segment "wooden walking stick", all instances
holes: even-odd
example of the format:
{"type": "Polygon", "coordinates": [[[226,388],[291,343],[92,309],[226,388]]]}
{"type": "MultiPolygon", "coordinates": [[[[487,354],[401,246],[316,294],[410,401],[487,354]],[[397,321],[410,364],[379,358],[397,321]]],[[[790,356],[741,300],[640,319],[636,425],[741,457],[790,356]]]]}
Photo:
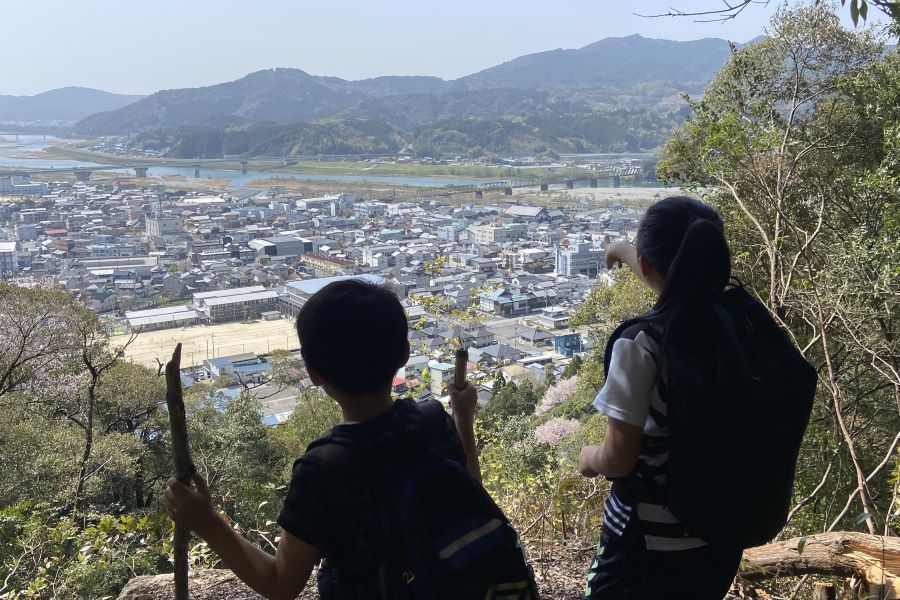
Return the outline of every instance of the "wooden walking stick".
{"type": "Polygon", "coordinates": [[[466,384],[466,370],[468,359],[468,353],[466,347],[461,347],[456,350],[455,360],[454,385],[457,390],[462,390],[466,384]]]}
{"type": "MultiPolygon", "coordinates": [[[[185,410],[180,376],[181,344],[178,343],[165,369],[166,387],[166,397],[172,436],[172,446],[176,480],[190,487],[194,467],[191,461],[187,437],[185,410]]],[[[190,537],[190,530],[176,524],[174,538],[174,570],[175,600],[188,600],[188,549],[190,537]]]]}

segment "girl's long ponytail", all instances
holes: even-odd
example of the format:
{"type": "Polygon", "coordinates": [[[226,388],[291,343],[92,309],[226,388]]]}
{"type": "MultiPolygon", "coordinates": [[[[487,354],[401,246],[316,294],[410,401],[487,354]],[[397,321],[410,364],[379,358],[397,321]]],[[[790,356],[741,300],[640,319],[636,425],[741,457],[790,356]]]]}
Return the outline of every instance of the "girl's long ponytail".
{"type": "Polygon", "coordinates": [[[730,253],[721,223],[699,217],[688,225],[677,252],[666,273],[664,287],[656,306],[656,311],[674,315],[707,303],[723,291],[728,283],[731,273],[730,253]]]}
{"type": "Polygon", "coordinates": [[[665,198],[649,208],[640,225],[636,241],[638,253],[664,277],[664,286],[655,306],[646,316],[660,325],[662,332],[660,353],[662,362],[672,365],[672,359],[695,354],[699,350],[715,362],[733,356],[734,341],[727,331],[726,322],[716,301],[728,285],[731,273],[730,251],[725,237],[723,220],[717,212],[699,200],[682,196],[665,198]]]}

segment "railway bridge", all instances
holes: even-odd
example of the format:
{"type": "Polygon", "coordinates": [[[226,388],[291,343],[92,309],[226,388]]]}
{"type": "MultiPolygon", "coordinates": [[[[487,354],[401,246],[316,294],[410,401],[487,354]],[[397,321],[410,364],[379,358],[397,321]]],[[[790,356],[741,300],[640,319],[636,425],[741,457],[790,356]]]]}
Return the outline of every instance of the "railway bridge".
{"type": "Polygon", "coordinates": [[[418,198],[424,197],[447,196],[468,193],[473,193],[476,199],[482,198],[485,192],[502,190],[505,195],[511,195],[514,188],[539,187],[540,191],[548,191],[550,185],[559,184],[565,184],[567,189],[574,189],[576,182],[587,181],[590,187],[598,188],[600,180],[612,180],[613,187],[620,187],[622,177],[634,177],[640,170],[636,167],[599,170],[583,169],[567,169],[553,170],[543,175],[526,175],[484,183],[465,185],[454,185],[439,187],[427,187],[417,188],[415,195],[418,198]]]}

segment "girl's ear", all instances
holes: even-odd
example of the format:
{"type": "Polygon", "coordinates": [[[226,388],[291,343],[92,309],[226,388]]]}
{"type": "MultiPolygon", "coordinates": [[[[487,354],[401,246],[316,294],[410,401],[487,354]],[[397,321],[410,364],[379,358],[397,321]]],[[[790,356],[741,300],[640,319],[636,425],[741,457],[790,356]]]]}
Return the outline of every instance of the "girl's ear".
{"type": "Polygon", "coordinates": [[[639,274],[644,281],[649,283],[653,279],[657,272],[643,256],[638,255],[639,274]]]}
{"type": "Polygon", "coordinates": [[[640,275],[643,280],[657,296],[661,295],[664,284],[664,280],[657,270],[642,256],[638,255],[638,264],[640,272],[640,275]]]}

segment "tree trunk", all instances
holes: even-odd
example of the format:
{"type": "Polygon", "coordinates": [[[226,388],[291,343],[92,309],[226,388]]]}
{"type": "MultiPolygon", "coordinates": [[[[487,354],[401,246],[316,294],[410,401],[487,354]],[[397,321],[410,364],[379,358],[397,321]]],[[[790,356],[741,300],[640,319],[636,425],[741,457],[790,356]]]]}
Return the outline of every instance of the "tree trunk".
{"type": "Polygon", "coordinates": [[[144,489],[144,465],[143,456],[137,459],[137,472],[134,477],[134,492],[135,508],[145,508],[144,489]]]}
{"type": "Polygon", "coordinates": [[[92,452],[93,436],[93,431],[90,425],[91,418],[88,421],[89,424],[86,430],[86,437],[85,444],[81,460],[79,473],[72,510],[73,515],[77,515],[80,508],[81,503],[87,476],[87,467],[92,452]]]}
{"type": "Polygon", "coordinates": [[[739,576],[745,580],[759,580],[772,578],[808,575],[857,576],[867,582],[870,593],[875,592],[874,598],[900,598],[900,538],[879,536],[853,532],[831,532],[793,539],[749,549],[745,551],[739,576]]]}
{"type": "Polygon", "coordinates": [[[95,399],[95,392],[98,376],[92,372],[92,380],[87,390],[88,396],[88,404],[84,430],[85,428],[85,444],[80,466],[79,476],[76,488],[72,511],[73,515],[77,515],[80,508],[81,503],[87,476],[88,463],[91,457],[94,434],[93,429],[93,423],[95,399]]]}

